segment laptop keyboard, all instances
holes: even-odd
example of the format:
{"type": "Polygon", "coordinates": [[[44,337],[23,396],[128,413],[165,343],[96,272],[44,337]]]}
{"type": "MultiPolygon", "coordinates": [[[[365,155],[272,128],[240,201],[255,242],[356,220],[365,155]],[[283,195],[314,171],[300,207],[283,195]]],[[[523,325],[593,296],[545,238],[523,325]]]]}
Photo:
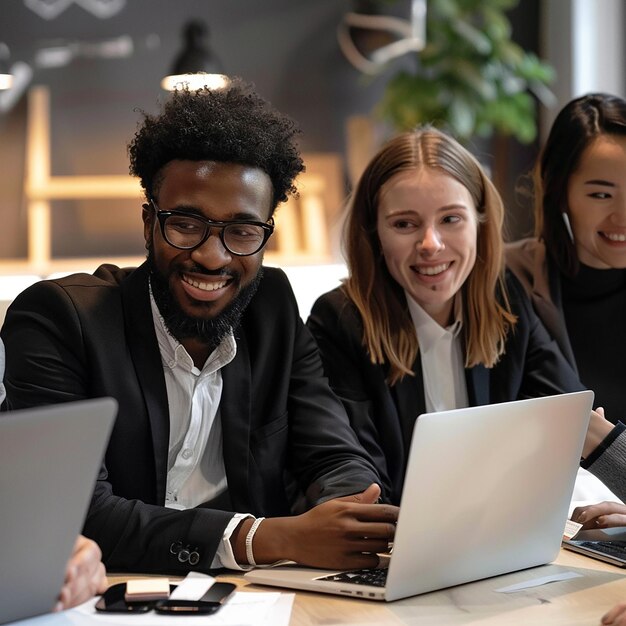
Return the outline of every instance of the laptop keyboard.
{"type": "Polygon", "coordinates": [[[387,572],[387,568],[372,568],[370,569],[365,569],[342,572],[317,579],[319,580],[333,582],[349,583],[380,587],[384,587],[386,583],[387,572]]]}
{"type": "Polygon", "coordinates": [[[581,546],[597,551],[612,557],[626,561],[626,541],[577,541],[576,543],[581,546]]]}

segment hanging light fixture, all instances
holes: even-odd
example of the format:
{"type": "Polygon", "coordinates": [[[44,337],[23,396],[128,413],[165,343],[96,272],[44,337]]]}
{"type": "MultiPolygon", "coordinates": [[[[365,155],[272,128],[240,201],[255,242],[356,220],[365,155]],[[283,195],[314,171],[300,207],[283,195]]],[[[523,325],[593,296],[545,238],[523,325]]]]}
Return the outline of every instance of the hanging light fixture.
{"type": "Polygon", "coordinates": [[[205,87],[212,89],[222,88],[228,84],[228,78],[223,72],[221,63],[209,44],[209,29],[207,24],[200,20],[192,20],[185,25],[183,31],[183,48],[176,58],[171,71],[161,82],[162,89],[171,91],[178,87],[185,86],[193,90],[205,87]]]}
{"type": "Polygon", "coordinates": [[[13,84],[13,76],[9,67],[9,47],[4,43],[0,41],[0,90],[6,90],[11,88],[13,84]]]}

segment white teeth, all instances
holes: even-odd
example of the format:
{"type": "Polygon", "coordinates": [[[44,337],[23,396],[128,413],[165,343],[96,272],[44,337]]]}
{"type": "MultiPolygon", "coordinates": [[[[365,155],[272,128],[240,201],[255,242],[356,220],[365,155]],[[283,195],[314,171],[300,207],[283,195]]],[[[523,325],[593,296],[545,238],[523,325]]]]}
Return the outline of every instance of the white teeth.
{"type": "Polygon", "coordinates": [[[183,276],[183,280],[189,284],[199,289],[207,291],[213,291],[219,289],[223,287],[227,284],[227,281],[223,281],[218,283],[211,283],[201,282],[192,279],[186,276],[183,276]]]}
{"type": "Polygon", "coordinates": [[[417,270],[418,273],[431,276],[438,274],[448,269],[450,262],[445,264],[441,264],[436,266],[426,267],[418,267],[417,270]]]}
{"type": "Polygon", "coordinates": [[[612,241],[619,242],[626,242],[626,234],[608,233],[603,233],[606,238],[612,241]]]}

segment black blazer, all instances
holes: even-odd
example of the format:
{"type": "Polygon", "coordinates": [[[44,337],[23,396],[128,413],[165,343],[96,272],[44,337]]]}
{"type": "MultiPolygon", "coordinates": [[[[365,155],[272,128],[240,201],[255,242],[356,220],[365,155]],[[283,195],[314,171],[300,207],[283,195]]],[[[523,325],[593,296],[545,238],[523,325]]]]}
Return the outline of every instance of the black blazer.
{"type": "MultiPolygon", "coordinates": [[[[413,366],[414,376],[406,376],[392,388],[386,383],[387,366],[372,364],[362,342],[362,322],[358,311],[341,287],[319,297],[314,305],[307,323],[318,343],[331,386],[346,406],[352,426],[375,463],[383,481],[385,490],[391,493],[391,502],[400,503],[408,450],[416,417],[426,411],[421,362],[419,354],[413,366]]],[[[516,279],[507,274],[507,284],[511,306],[519,321],[506,341],[506,353],[491,370],[480,365],[465,370],[469,403],[473,406],[580,390],[584,388],[537,317],[516,279]]]]}
{"type": "MultiPolygon", "coordinates": [[[[102,396],[116,397],[119,411],[83,532],[99,543],[108,569],[120,570],[184,572],[190,565],[180,563],[171,544],[188,545],[201,555],[195,569],[208,569],[232,513],[204,508],[180,511],[164,508],[169,434],[169,415],[164,376],[150,309],[146,266],[133,270],[102,265],[93,275],[81,274],[35,284],[20,295],[10,307],[2,331],[7,357],[6,388],[11,409],[102,396]]],[[[332,497],[354,493],[380,480],[352,430],[340,401],[329,390],[316,344],[299,317],[296,302],[284,272],[266,268],[259,288],[235,333],[237,352],[235,359],[222,369],[223,387],[220,409],[223,431],[223,452],[232,510],[266,516],[290,514],[295,483],[311,505],[332,497]]]]}

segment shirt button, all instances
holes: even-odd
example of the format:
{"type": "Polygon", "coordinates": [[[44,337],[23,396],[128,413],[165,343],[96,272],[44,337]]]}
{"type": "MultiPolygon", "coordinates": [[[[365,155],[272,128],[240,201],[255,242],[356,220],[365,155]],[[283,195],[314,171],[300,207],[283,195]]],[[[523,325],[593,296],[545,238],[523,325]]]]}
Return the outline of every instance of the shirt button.
{"type": "Polygon", "coordinates": [[[182,454],[182,457],[186,460],[190,459],[193,455],[193,451],[190,449],[185,449],[182,454]]]}

